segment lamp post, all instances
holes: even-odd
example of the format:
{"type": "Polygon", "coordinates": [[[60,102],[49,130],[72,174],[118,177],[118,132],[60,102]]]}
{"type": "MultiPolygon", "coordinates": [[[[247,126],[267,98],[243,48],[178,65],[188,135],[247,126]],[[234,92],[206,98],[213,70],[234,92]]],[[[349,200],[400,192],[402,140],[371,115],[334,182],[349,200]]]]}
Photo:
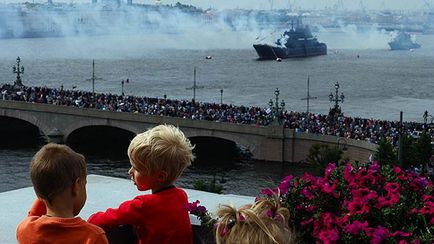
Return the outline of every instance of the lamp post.
{"type": "Polygon", "coordinates": [[[338,95],[340,86],[338,82],[336,82],[335,85],[335,95],[332,94],[334,93],[330,93],[329,98],[330,102],[335,102],[334,109],[333,107],[334,112],[341,113],[341,110],[339,106],[339,102],[343,103],[345,97],[342,91],[340,96],[338,95]]]}
{"type": "MultiPolygon", "coordinates": [[[[311,99],[317,99],[317,97],[310,96],[310,80],[308,75],[307,84],[307,95],[306,97],[301,99],[302,100],[306,100],[307,102],[307,114],[309,113],[310,103],[309,103],[311,99]]],[[[309,116],[308,117],[309,119],[309,116]]]]}
{"type": "Polygon", "coordinates": [[[430,117],[430,124],[432,124],[434,120],[434,117],[428,113],[428,111],[426,110],[423,115],[424,121],[424,128],[426,131],[427,125],[428,117],[430,117]]]}
{"type": "Polygon", "coordinates": [[[95,76],[95,60],[92,60],[92,77],[90,79],[86,79],[86,81],[92,81],[92,90],[93,100],[96,100],[95,95],[95,80],[102,80],[102,78],[99,78],[95,76]]]}
{"type": "Polygon", "coordinates": [[[125,81],[123,79],[121,82],[121,93],[123,97],[124,95],[124,85],[125,81]]]}
{"type": "Polygon", "coordinates": [[[21,74],[24,74],[24,66],[21,66],[20,68],[20,64],[21,60],[19,56],[18,56],[16,60],[16,62],[17,64],[12,67],[13,71],[13,73],[17,74],[16,77],[16,81],[14,83],[15,86],[23,86],[21,78],[21,74]]]}
{"type": "MultiPolygon", "coordinates": [[[[283,99],[280,104],[280,109],[279,106],[279,98],[280,92],[278,88],[277,87],[274,93],[275,95],[275,104],[272,99],[270,99],[269,104],[271,110],[272,116],[272,122],[275,122],[276,116],[279,116],[279,114],[281,111],[282,113],[285,106],[285,103],[283,99]],[[274,104],[274,108],[273,106],[274,104]]],[[[279,124],[281,123],[280,119],[278,120],[279,124]]]]}
{"type": "Polygon", "coordinates": [[[193,91],[193,99],[192,101],[194,106],[196,99],[196,74],[197,70],[196,72],[196,67],[194,67],[194,76],[193,91]]]}
{"type": "Polygon", "coordinates": [[[220,89],[220,104],[223,104],[223,89],[220,89]]]}

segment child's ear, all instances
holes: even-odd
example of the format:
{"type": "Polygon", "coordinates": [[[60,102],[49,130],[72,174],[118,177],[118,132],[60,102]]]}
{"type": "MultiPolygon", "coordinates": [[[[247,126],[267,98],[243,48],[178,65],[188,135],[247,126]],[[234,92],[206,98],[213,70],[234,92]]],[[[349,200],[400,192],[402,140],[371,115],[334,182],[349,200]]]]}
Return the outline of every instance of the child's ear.
{"type": "Polygon", "coordinates": [[[165,171],[161,170],[161,172],[160,170],[157,176],[158,181],[161,183],[166,182],[168,177],[168,173],[165,171]]]}
{"type": "Polygon", "coordinates": [[[72,196],[74,196],[74,197],[78,195],[80,190],[80,185],[81,181],[80,178],[77,178],[72,185],[71,190],[72,196]]]}

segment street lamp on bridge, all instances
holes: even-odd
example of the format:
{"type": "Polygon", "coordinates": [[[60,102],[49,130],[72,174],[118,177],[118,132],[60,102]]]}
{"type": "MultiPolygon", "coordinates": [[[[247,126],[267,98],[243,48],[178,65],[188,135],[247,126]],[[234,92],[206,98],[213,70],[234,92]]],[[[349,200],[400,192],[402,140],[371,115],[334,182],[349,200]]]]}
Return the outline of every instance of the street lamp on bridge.
{"type": "Polygon", "coordinates": [[[12,67],[13,71],[13,73],[17,74],[16,79],[16,81],[14,83],[15,86],[23,86],[21,78],[21,74],[24,74],[24,66],[21,66],[20,68],[20,64],[21,60],[19,56],[18,56],[16,60],[16,62],[17,64],[12,67]]]}
{"type": "Polygon", "coordinates": [[[129,83],[129,78],[125,79],[127,80],[121,80],[121,93],[123,97],[124,95],[124,85],[125,83],[129,83]]]}
{"type": "Polygon", "coordinates": [[[341,110],[339,106],[339,102],[343,103],[345,97],[342,91],[340,96],[338,95],[340,86],[338,82],[336,82],[335,85],[335,95],[332,94],[334,93],[330,93],[329,98],[330,102],[335,102],[334,109],[333,107],[333,112],[336,113],[340,114],[341,112],[341,110]]]}
{"type": "Polygon", "coordinates": [[[223,89],[220,89],[220,103],[222,106],[223,102],[223,89]]]}
{"type": "MultiPolygon", "coordinates": [[[[281,112],[282,114],[285,106],[285,103],[283,99],[282,100],[279,108],[279,98],[280,92],[278,88],[277,87],[274,93],[275,95],[275,101],[274,103],[272,99],[270,99],[269,104],[270,110],[271,108],[272,122],[276,123],[276,117],[279,117],[281,112]],[[273,106],[274,104],[274,108],[273,106]]],[[[279,120],[278,121],[280,125],[282,121],[281,122],[280,117],[279,120]]]]}
{"type": "Polygon", "coordinates": [[[433,116],[429,114],[427,110],[426,110],[423,115],[424,121],[424,127],[425,131],[427,129],[427,125],[428,117],[430,117],[430,124],[433,124],[434,118],[433,116]]]}

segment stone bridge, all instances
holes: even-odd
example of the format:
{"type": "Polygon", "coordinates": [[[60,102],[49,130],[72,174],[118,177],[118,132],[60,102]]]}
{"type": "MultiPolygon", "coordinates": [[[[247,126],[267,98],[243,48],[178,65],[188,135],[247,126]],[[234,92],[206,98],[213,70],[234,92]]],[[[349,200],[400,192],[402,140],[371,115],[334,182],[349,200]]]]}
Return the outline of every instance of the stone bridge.
{"type": "MultiPolygon", "coordinates": [[[[250,150],[254,159],[269,161],[301,162],[305,160],[309,149],[314,143],[323,143],[346,149],[343,157],[352,160],[367,161],[369,154],[376,152],[377,146],[366,142],[336,137],[304,133],[297,133],[293,130],[277,126],[257,127],[253,125],[247,125],[195,120],[161,116],[155,116],[133,113],[105,111],[93,109],[85,109],[72,107],[53,105],[0,100],[0,121],[8,118],[23,121],[36,127],[41,135],[49,142],[67,143],[75,132],[87,128],[96,128],[100,127],[109,128],[109,133],[127,132],[132,135],[142,132],[151,127],[160,124],[171,124],[179,126],[189,138],[206,138],[212,141],[224,140],[239,144],[250,150]]],[[[83,138],[96,136],[86,132],[83,138]]],[[[13,126],[3,123],[3,127],[13,126]]],[[[112,138],[116,138],[115,134],[112,138]]]]}

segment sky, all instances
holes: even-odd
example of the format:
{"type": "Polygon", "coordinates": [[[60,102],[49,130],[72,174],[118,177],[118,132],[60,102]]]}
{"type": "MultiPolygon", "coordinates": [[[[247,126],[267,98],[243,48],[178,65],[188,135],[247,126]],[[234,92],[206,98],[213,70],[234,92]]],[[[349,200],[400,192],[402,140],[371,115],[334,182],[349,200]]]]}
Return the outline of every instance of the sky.
{"type": "MultiPolygon", "coordinates": [[[[323,9],[326,7],[333,7],[338,5],[343,6],[344,9],[361,9],[361,2],[365,8],[369,9],[392,10],[420,10],[428,8],[425,2],[434,7],[434,0],[159,0],[163,4],[173,4],[179,1],[184,4],[189,4],[203,8],[228,9],[240,8],[247,9],[269,9],[288,8],[288,6],[296,6],[296,8],[311,9],[323,9]],[[338,4],[340,2],[343,4],[338,4]]],[[[38,2],[36,3],[46,2],[46,0],[1,0],[2,3],[15,2],[38,2]]],[[[56,1],[63,2],[74,2],[78,3],[85,2],[91,2],[91,0],[53,0],[55,3],[56,1]]],[[[133,2],[139,3],[154,4],[157,0],[133,0],[133,2]]],[[[122,0],[121,1],[126,2],[126,0],[122,0]]]]}

